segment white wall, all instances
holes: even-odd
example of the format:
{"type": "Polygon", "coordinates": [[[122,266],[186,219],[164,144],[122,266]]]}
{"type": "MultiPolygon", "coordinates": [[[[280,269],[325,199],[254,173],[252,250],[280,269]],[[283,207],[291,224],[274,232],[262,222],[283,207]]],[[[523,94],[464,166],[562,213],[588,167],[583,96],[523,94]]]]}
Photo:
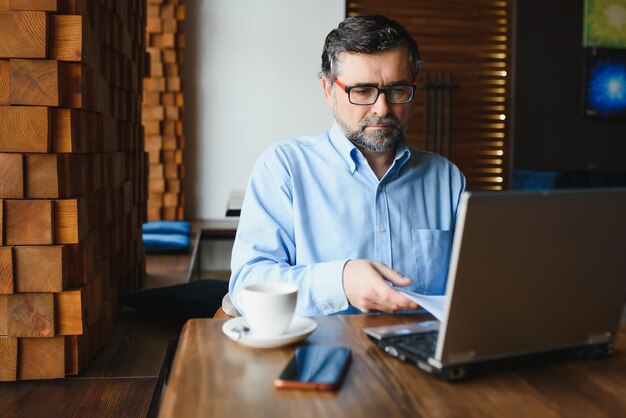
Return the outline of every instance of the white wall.
{"type": "MultiPolygon", "coordinates": [[[[273,143],[298,136],[320,133],[330,127],[332,116],[325,104],[318,74],[325,35],[345,18],[345,0],[186,0],[187,16],[185,23],[186,46],[183,73],[186,112],[184,123],[186,142],[185,158],[186,176],[184,183],[187,219],[223,218],[230,190],[245,189],[250,171],[259,154],[273,143]]],[[[202,270],[228,270],[233,242],[208,241],[202,245],[202,270]]]]}
{"type": "Polygon", "coordinates": [[[183,69],[186,113],[184,125],[186,139],[185,164],[187,170],[185,182],[186,214],[187,219],[223,218],[230,190],[245,188],[254,161],[270,144],[293,137],[319,133],[329,128],[333,117],[325,104],[319,79],[320,57],[325,36],[345,17],[345,0],[187,0],[187,19],[185,27],[187,45],[183,69]]]}

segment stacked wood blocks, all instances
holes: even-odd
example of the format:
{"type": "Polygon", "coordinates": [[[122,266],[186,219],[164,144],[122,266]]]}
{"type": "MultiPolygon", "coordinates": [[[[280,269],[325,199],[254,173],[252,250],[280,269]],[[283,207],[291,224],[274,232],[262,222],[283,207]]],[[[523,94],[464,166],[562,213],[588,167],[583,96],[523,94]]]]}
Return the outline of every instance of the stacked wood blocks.
{"type": "Polygon", "coordinates": [[[149,179],[148,220],[182,220],[184,215],[184,197],[181,187],[181,180],[184,176],[183,153],[184,146],[183,125],[182,119],[184,108],[183,92],[181,86],[181,66],[183,61],[184,35],[181,31],[180,25],[185,16],[185,6],[181,4],[182,0],[148,0],[147,11],[147,40],[150,59],[150,76],[144,80],[144,90],[142,119],[145,127],[145,143],[149,158],[149,179]]]}
{"type": "Polygon", "coordinates": [[[120,296],[139,287],[145,275],[145,258],[141,241],[141,225],[145,217],[147,164],[141,120],[141,94],[145,63],[145,0],[0,0],[0,381],[57,378],[78,373],[102,347],[110,335],[120,296]]]}

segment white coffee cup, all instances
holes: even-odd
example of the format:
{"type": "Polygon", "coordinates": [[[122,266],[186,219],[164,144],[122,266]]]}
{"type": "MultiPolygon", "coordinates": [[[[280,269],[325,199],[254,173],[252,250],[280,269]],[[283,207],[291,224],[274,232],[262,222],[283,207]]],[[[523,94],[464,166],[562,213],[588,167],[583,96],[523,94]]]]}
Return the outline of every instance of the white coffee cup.
{"type": "Polygon", "coordinates": [[[265,338],[270,338],[279,336],[287,330],[292,320],[295,311],[297,299],[297,286],[289,283],[265,283],[251,285],[244,288],[240,291],[239,300],[244,316],[251,330],[251,334],[256,337],[265,338]]]}

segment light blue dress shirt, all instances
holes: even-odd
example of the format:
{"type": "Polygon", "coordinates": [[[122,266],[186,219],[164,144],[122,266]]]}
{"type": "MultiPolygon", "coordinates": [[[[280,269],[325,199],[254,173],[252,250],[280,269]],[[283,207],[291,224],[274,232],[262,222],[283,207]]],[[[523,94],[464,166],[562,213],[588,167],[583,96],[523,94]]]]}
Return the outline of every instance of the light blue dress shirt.
{"type": "Polygon", "coordinates": [[[397,145],[395,160],[380,182],[363,155],[345,136],[335,122],[330,131],[315,137],[304,137],[280,143],[267,150],[257,161],[253,169],[243,203],[231,261],[230,296],[236,308],[241,309],[237,296],[240,289],[251,284],[267,282],[290,282],[299,285],[296,315],[306,316],[323,315],[352,310],[343,290],[342,274],[345,263],[351,259],[365,259],[381,261],[414,281],[408,289],[425,294],[444,294],[456,213],[460,197],[465,187],[465,178],[456,166],[440,155],[407,147],[403,141],[397,145]]]}

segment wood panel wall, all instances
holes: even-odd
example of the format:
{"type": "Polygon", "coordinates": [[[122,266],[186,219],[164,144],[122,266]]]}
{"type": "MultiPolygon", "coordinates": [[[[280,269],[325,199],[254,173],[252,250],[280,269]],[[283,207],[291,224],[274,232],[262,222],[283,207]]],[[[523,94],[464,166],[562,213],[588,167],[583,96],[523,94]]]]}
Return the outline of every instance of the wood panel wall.
{"type": "Polygon", "coordinates": [[[110,335],[121,295],[138,288],[145,276],[145,259],[141,238],[141,225],[145,217],[147,164],[141,120],[141,97],[145,52],[145,0],[0,0],[0,381],[57,378],[78,373],[102,347],[110,335]]]}
{"type": "Polygon", "coordinates": [[[383,14],[403,24],[416,40],[420,48],[422,63],[412,123],[407,134],[407,140],[412,146],[442,153],[456,163],[466,176],[469,190],[499,190],[508,187],[510,176],[511,147],[509,122],[512,86],[512,2],[508,0],[395,0],[391,3],[380,0],[347,1],[348,15],[359,14],[383,14]],[[431,140],[432,134],[424,134],[424,126],[429,125],[432,132],[434,121],[433,114],[438,110],[433,106],[435,93],[440,90],[440,112],[444,120],[437,129],[451,133],[451,143],[449,148],[446,141],[438,146],[431,140]],[[453,84],[450,110],[451,122],[449,129],[445,121],[448,112],[445,108],[447,92],[445,84],[453,84]],[[425,87],[430,87],[428,100],[425,87]],[[452,83],[445,83],[449,76],[452,83]]]}
{"type": "Polygon", "coordinates": [[[184,177],[183,151],[185,144],[183,125],[184,99],[181,78],[185,40],[180,26],[185,17],[185,7],[181,0],[148,0],[147,19],[147,49],[150,56],[150,76],[144,79],[143,120],[146,134],[145,146],[149,156],[149,181],[148,220],[182,220],[184,216],[184,195],[182,191],[181,182],[184,177]]]}

